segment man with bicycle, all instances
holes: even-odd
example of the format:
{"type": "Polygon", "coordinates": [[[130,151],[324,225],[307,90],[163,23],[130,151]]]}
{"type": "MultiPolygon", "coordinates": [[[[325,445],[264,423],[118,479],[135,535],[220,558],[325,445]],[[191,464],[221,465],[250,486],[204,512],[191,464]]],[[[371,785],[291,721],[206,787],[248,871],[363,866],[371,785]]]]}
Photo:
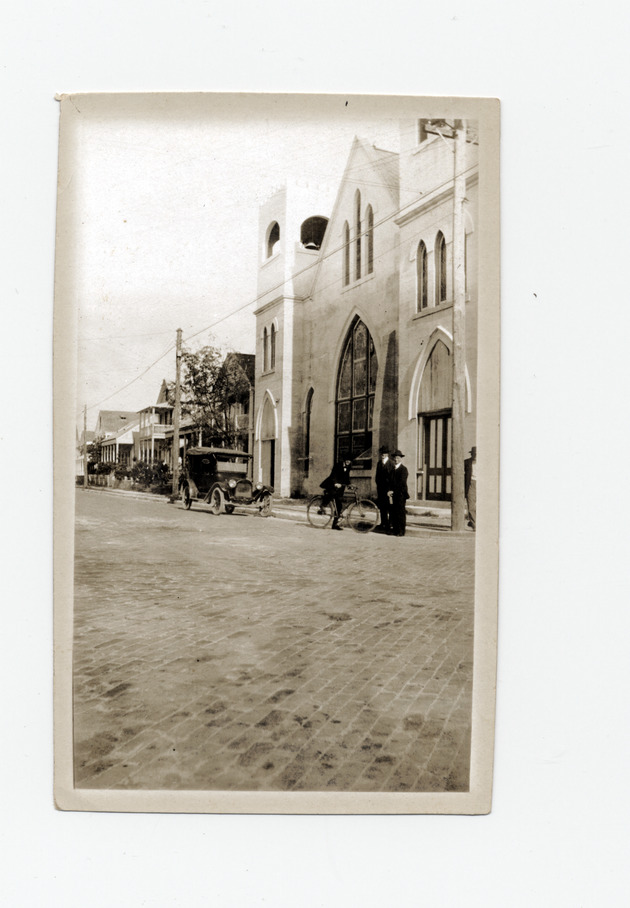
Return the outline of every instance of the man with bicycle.
{"type": "Polygon", "coordinates": [[[343,530],[339,523],[339,518],[343,510],[343,498],[346,487],[350,482],[350,469],[352,462],[348,457],[335,463],[330,474],[320,485],[324,492],[322,503],[322,507],[328,505],[331,501],[335,501],[336,510],[332,525],[332,529],[339,530],[343,530]]]}

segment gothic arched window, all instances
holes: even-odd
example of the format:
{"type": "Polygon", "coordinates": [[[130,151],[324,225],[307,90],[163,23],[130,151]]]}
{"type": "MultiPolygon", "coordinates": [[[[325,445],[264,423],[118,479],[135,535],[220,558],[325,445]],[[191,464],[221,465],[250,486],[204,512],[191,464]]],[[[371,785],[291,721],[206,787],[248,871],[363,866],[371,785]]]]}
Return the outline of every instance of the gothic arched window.
{"type": "Polygon", "coordinates": [[[273,323],[271,327],[270,338],[270,368],[271,370],[275,369],[276,355],[276,336],[277,332],[274,324],[273,323]]]}
{"type": "Polygon", "coordinates": [[[361,268],[362,264],[361,259],[361,196],[359,191],[357,190],[355,197],[355,240],[356,244],[355,249],[355,279],[359,280],[361,276],[361,268]]]}
{"type": "Polygon", "coordinates": [[[342,352],[339,367],[336,392],[335,459],[351,458],[361,468],[370,469],[372,464],[372,436],[374,401],[378,369],[378,365],[373,341],[364,323],[357,317],[350,328],[342,352]]]}
{"type": "Polygon", "coordinates": [[[427,250],[424,242],[420,241],[417,249],[416,258],[417,296],[417,311],[420,312],[428,306],[428,283],[427,260],[427,250]]]}
{"type": "Polygon", "coordinates": [[[371,204],[367,209],[367,228],[366,232],[367,250],[367,274],[373,273],[374,248],[374,218],[371,204]]]}
{"type": "Polygon", "coordinates": [[[268,358],[268,332],[265,326],[263,333],[263,372],[267,372],[269,367],[268,358]]]}
{"type": "Polygon", "coordinates": [[[446,301],[447,297],[447,267],[446,242],[443,234],[439,232],[436,239],[435,252],[436,280],[436,294],[437,296],[436,303],[439,304],[446,301]]]}
{"type": "Polygon", "coordinates": [[[348,222],[345,222],[343,232],[343,285],[346,286],[350,283],[350,228],[348,222]]]}

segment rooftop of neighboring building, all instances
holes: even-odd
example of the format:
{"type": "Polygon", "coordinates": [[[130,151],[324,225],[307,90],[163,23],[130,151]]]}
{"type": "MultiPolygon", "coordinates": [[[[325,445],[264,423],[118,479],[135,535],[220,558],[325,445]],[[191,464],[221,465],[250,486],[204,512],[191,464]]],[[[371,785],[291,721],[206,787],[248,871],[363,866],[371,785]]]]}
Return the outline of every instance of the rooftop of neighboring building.
{"type": "Polygon", "coordinates": [[[103,436],[114,434],[138,421],[138,413],[135,411],[121,411],[101,410],[99,413],[95,434],[103,436]]]}

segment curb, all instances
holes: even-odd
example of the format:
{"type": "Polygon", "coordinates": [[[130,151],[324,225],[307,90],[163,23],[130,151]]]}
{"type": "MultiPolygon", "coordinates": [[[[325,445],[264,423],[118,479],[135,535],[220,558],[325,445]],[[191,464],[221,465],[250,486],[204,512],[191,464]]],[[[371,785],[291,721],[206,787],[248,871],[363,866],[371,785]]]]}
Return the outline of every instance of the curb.
{"type": "MultiPolygon", "coordinates": [[[[169,504],[175,503],[180,499],[154,493],[94,486],[84,489],[78,485],[75,491],[94,491],[105,494],[126,496],[135,500],[147,500],[169,504]]],[[[464,536],[474,535],[472,530],[454,532],[447,525],[421,524],[413,523],[408,520],[406,532],[407,536],[464,536]]],[[[293,521],[311,529],[306,517],[306,509],[295,505],[274,505],[270,518],[293,521]]],[[[416,508],[408,509],[408,518],[418,518],[413,512],[416,508]]]]}

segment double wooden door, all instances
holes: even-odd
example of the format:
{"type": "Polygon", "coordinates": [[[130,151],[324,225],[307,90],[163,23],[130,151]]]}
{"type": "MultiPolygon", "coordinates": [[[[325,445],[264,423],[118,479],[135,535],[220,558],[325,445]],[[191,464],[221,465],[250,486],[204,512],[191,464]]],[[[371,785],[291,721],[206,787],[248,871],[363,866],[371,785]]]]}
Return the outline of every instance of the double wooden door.
{"type": "Polygon", "coordinates": [[[452,431],[452,421],[451,410],[445,410],[438,413],[422,414],[419,418],[421,425],[421,432],[423,476],[423,497],[428,500],[450,501],[452,489],[451,484],[452,473],[451,466],[452,431]]]}

